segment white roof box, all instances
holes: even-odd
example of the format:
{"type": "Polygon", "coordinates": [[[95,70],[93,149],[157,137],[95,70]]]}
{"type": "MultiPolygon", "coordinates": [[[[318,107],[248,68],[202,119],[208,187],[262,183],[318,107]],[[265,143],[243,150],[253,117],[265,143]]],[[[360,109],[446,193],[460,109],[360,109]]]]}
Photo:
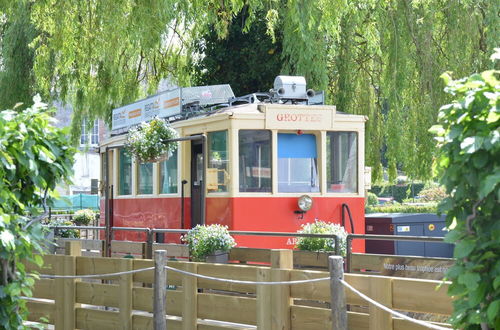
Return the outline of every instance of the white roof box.
{"type": "Polygon", "coordinates": [[[274,88],[273,92],[280,98],[285,99],[299,99],[304,100],[308,99],[308,92],[306,89],[306,79],[302,76],[286,76],[280,75],[275,78],[274,84],[274,88]]]}

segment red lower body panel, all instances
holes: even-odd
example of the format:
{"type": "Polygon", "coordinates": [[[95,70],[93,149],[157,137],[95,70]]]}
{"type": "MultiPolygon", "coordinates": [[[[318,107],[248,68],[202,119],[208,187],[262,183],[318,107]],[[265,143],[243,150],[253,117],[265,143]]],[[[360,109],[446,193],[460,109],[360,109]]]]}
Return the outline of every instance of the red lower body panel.
{"type": "MultiPolygon", "coordinates": [[[[219,223],[228,226],[230,230],[253,231],[295,232],[305,223],[312,222],[316,219],[340,224],[342,220],[341,216],[343,203],[348,205],[352,215],[355,234],[364,234],[365,230],[364,207],[364,198],[314,197],[312,209],[302,215],[294,213],[297,209],[297,197],[259,197],[213,198],[208,197],[206,201],[207,208],[206,215],[207,224],[219,223]]],[[[132,198],[113,200],[112,226],[119,227],[181,228],[181,206],[180,198],[132,198]]],[[[296,240],[292,237],[246,236],[236,236],[238,246],[262,248],[293,248],[296,240]]],[[[115,239],[122,240],[145,241],[145,233],[123,231],[116,231],[115,239]]],[[[184,228],[190,228],[190,198],[185,198],[185,219],[184,228]]],[[[365,252],[364,241],[354,240],[353,245],[354,252],[365,252]]],[[[169,234],[164,238],[169,242],[179,242],[179,235],[169,234]]],[[[352,232],[347,212],[345,212],[345,226],[348,232],[352,232]]]]}

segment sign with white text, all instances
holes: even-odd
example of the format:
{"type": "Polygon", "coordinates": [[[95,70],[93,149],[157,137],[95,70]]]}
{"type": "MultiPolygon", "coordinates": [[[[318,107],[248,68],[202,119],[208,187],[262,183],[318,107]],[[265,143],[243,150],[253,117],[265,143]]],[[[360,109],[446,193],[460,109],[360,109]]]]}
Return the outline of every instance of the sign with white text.
{"type": "Polygon", "coordinates": [[[333,128],[333,117],[334,111],[327,109],[323,110],[315,109],[292,109],[288,108],[266,108],[266,129],[288,129],[317,130],[327,130],[333,128]]]}

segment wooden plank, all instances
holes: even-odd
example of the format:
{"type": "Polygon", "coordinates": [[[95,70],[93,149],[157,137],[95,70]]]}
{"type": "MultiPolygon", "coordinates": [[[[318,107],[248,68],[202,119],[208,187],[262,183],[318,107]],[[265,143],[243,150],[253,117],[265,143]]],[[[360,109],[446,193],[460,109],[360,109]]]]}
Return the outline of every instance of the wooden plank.
{"type": "Polygon", "coordinates": [[[131,254],[142,255],[143,251],[143,245],[146,244],[142,242],[122,241],[111,241],[111,248],[113,253],[121,253],[126,254],[130,253],[131,254]]]}
{"type": "Polygon", "coordinates": [[[319,308],[302,306],[291,306],[291,329],[304,330],[311,330],[332,329],[332,324],[331,313],[330,309],[319,308]]]}
{"type": "MultiPolygon", "coordinates": [[[[391,308],[393,307],[392,300],[392,278],[386,277],[380,277],[372,276],[370,279],[370,292],[369,296],[376,301],[387,307],[391,308]]],[[[392,317],[391,314],[379,308],[372,304],[369,304],[369,329],[372,330],[384,329],[391,330],[393,329],[392,317]]]]}
{"type": "Polygon", "coordinates": [[[282,269],[293,269],[293,251],[288,249],[277,249],[275,250],[271,250],[271,268],[282,269]]]}
{"type": "Polygon", "coordinates": [[[102,240],[81,239],[63,238],[57,238],[56,237],[55,242],[59,248],[64,249],[66,241],[67,242],[78,241],[82,243],[81,248],[84,250],[102,250],[102,240]]]}
{"type": "MultiPolygon", "coordinates": [[[[256,270],[255,266],[239,265],[225,265],[206,263],[197,263],[198,273],[209,276],[221,278],[243,280],[256,281],[256,270]]],[[[237,284],[207,280],[203,279],[198,279],[198,288],[209,289],[231,291],[246,293],[255,293],[256,289],[255,285],[247,284],[237,284]]]]}
{"type": "Polygon", "coordinates": [[[53,279],[38,279],[40,280],[36,280],[33,289],[33,297],[47,299],[54,299],[55,283],[53,279]]]}
{"type": "Polygon", "coordinates": [[[315,267],[328,269],[328,257],[334,253],[323,252],[303,251],[297,250],[293,252],[293,260],[295,267],[301,268],[302,267],[315,267]]]}
{"type": "MultiPolygon", "coordinates": [[[[353,274],[344,274],[344,278],[346,282],[347,282],[356,289],[366,294],[369,292],[369,286],[370,288],[369,280],[369,276],[365,275],[353,274]]],[[[349,289],[345,289],[347,305],[348,304],[365,306],[369,306],[367,302],[349,289]]]]}
{"type": "Polygon", "coordinates": [[[119,285],[109,284],[92,283],[84,282],[77,282],[76,285],[76,301],[79,303],[102,306],[113,307],[119,307],[119,285]]]}
{"type": "Polygon", "coordinates": [[[90,329],[109,330],[113,330],[122,329],[119,321],[119,312],[80,308],[76,308],[76,329],[90,329]]]}
{"type": "Polygon", "coordinates": [[[55,304],[51,302],[47,302],[39,301],[28,300],[26,305],[29,312],[28,316],[28,320],[35,322],[40,322],[42,318],[46,318],[49,324],[54,324],[55,314],[55,304]]]}
{"type": "MultiPolygon", "coordinates": [[[[81,257],[77,257],[76,260],[77,262],[76,271],[78,275],[108,274],[118,272],[120,262],[124,259],[120,258],[101,258],[81,257]]],[[[112,277],[103,277],[103,279],[108,280],[119,280],[119,276],[112,277]]]]}
{"type": "Polygon", "coordinates": [[[153,318],[152,316],[140,315],[133,315],[132,318],[133,330],[153,330],[153,318]]]}
{"type": "MultiPolygon", "coordinates": [[[[135,310],[139,310],[148,312],[152,313],[153,311],[153,292],[152,288],[148,288],[134,287],[132,291],[133,293],[133,309],[135,310]]],[[[169,304],[167,304],[167,307],[169,307],[169,304]]]]}
{"type": "MultiPolygon", "coordinates": [[[[121,275],[119,283],[119,318],[121,326],[121,329],[128,330],[132,330],[132,315],[133,295],[132,291],[133,285],[133,277],[131,273],[127,275],[121,275]]],[[[133,264],[132,259],[123,259],[120,263],[118,270],[121,272],[128,271],[132,270],[133,264]]]]}
{"type": "Polygon", "coordinates": [[[198,296],[198,318],[217,320],[229,322],[239,323],[255,325],[256,323],[256,299],[243,297],[219,295],[217,294],[210,294],[200,293],[198,296]]]}
{"type": "MultiPolygon", "coordinates": [[[[151,270],[150,271],[135,273],[133,275],[133,281],[135,282],[148,283],[153,283],[154,272],[155,271],[151,270]]],[[[152,260],[141,260],[133,259],[133,269],[140,269],[152,267],[154,266],[154,264],[152,260]]]]}
{"type": "Polygon", "coordinates": [[[229,260],[235,261],[246,262],[270,263],[270,249],[248,248],[231,248],[229,256],[229,260]]]}
{"type": "Polygon", "coordinates": [[[348,311],[347,313],[348,321],[348,327],[349,329],[358,330],[369,330],[369,315],[364,313],[352,312],[348,311]]]}
{"type": "MultiPolygon", "coordinates": [[[[425,330],[430,328],[426,327],[425,327],[409,321],[402,319],[398,318],[394,318],[393,321],[394,326],[394,330],[425,330]]],[[[452,327],[450,324],[433,322],[429,322],[429,323],[443,327],[452,329],[452,327]]]]}
{"type": "MultiPolygon", "coordinates": [[[[270,307],[272,303],[272,287],[269,285],[257,285],[257,325],[259,329],[271,329],[272,319],[272,311],[270,307]]],[[[266,282],[271,281],[271,269],[259,268],[257,270],[257,281],[261,282],[266,282]]]]}
{"type": "MultiPolygon", "coordinates": [[[[315,300],[326,302],[330,302],[330,284],[328,279],[324,281],[316,282],[297,285],[292,285],[290,290],[290,294],[292,298],[315,300]]],[[[329,272],[316,271],[292,270],[290,272],[290,281],[302,280],[306,280],[318,278],[329,277],[329,272]]]]}
{"type": "MultiPolygon", "coordinates": [[[[198,292],[197,280],[195,277],[189,276],[184,276],[182,284],[183,290],[183,295],[182,318],[183,318],[182,325],[182,329],[185,330],[196,329],[197,325],[198,306],[197,297],[198,292]]],[[[193,273],[197,273],[197,264],[190,263],[192,264],[185,264],[184,270],[193,273]]]]}
{"type": "Polygon", "coordinates": [[[403,310],[426,313],[432,313],[445,315],[449,315],[453,312],[452,300],[447,294],[449,282],[442,284],[443,282],[441,281],[429,280],[421,280],[398,278],[393,278],[393,303],[395,308],[403,310]],[[441,287],[436,291],[436,287],[442,283],[441,287]]]}
{"type": "Polygon", "coordinates": [[[166,250],[167,252],[167,256],[169,257],[184,258],[189,258],[189,250],[188,246],[183,244],[161,243],[154,243],[153,246],[153,252],[157,250],[166,250]]]}
{"type": "MultiPolygon", "coordinates": [[[[143,311],[149,312],[153,312],[153,290],[149,288],[134,287],[132,291],[133,291],[133,309],[143,311]]],[[[181,316],[182,314],[183,299],[183,295],[182,291],[178,290],[167,290],[167,299],[166,310],[168,315],[181,316]]]]}

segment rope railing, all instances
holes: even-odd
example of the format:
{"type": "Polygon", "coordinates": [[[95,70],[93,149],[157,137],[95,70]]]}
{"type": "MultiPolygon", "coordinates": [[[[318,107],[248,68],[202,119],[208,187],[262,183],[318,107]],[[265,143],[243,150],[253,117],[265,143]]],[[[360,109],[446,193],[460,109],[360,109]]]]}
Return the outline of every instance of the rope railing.
{"type": "Polygon", "coordinates": [[[101,274],[79,275],[44,275],[46,274],[39,275],[38,274],[39,278],[50,279],[76,279],[95,278],[110,277],[119,276],[137,273],[146,271],[153,270],[156,268],[154,267],[147,267],[149,268],[144,268],[140,269],[127,271],[112,273],[101,274]]]}
{"type": "Polygon", "coordinates": [[[408,321],[431,329],[442,330],[449,330],[449,328],[442,327],[425,321],[415,319],[393,310],[372,299],[356,289],[349,284],[343,279],[339,279],[340,283],[365,300],[383,310],[397,317],[399,317],[408,321]]]}

